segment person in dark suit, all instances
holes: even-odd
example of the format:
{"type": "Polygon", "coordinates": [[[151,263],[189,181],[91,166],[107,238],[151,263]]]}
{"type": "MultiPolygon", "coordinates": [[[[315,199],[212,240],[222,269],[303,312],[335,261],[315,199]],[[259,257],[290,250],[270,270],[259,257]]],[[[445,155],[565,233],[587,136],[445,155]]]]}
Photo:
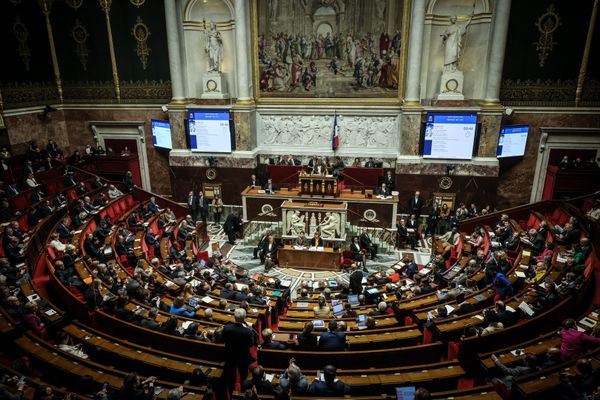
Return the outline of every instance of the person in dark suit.
{"type": "Polygon", "coordinates": [[[256,259],[260,257],[261,263],[264,263],[264,254],[262,250],[263,250],[264,245],[267,241],[271,233],[269,231],[262,235],[257,245],[253,250],[253,258],[256,259]]]}
{"type": "Polygon", "coordinates": [[[260,182],[257,178],[255,174],[252,174],[251,176],[250,183],[250,187],[252,188],[259,187],[260,189],[261,185],[260,182]]]}
{"type": "Polygon", "coordinates": [[[6,193],[9,198],[15,197],[16,196],[20,193],[18,189],[15,185],[11,184],[8,184],[6,189],[6,193]]]}
{"type": "Polygon", "coordinates": [[[354,266],[352,272],[349,277],[349,287],[350,291],[354,294],[359,295],[362,293],[363,289],[362,285],[363,273],[357,266],[354,266]]]}
{"type": "Polygon", "coordinates": [[[318,342],[317,335],[313,333],[314,326],[312,321],[309,321],[304,324],[303,331],[298,335],[296,339],[298,344],[298,349],[309,351],[313,351],[317,349],[318,342]]]}
{"type": "Polygon", "coordinates": [[[160,251],[160,239],[159,235],[154,235],[151,229],[147,229],[145,236],[145,241],[147,246],[150,247],[150,246],[154,247],[155,251],[156,252],[160,251]]]}
{"type": "Polygon", "coordinates": [[[338,324],[336,320],[330,320],[328,326],[328,331],[324,332],[320,335],[319,342],[319,348],[324,351],[341,351],[345,350],[347,346],[346,341],[346,336],[344,332],[337,332],[338,324]]]}
{"type": "Polygon", "coordinates": [[[100,243],[98,239],[94,237],[93,233],[89,232],[86,236],[86,238],[84,241],[84,249],[87,255],[91,257],[92,259],[96,259],[100,261],[100,262],[104,262],[104,256],[101,250],[100,243]]]}
{"type": "Polygon", "coordinates": [[[159,213],[161,211],[159,207],[156,203],[156,199],[153,195],[150,199],[150,201],[147,205],[147,209],[149,214],[155,215],[159,213]]]}
{"type": "Polygon", "coordinates": [[[255,360],[250,353],[250,348],[255,345],[255,340],[253,332],[245,323],[246,313],[244,309],[239,308],[234,311],[235,323],[225,325],[222,333],[222,337],[225,347],[225,362],[223,374],[229,392],[233,393],[236,381],[236,372],[239,372],[239,377],[247,377],[248,367],[255,360]]]}
{"type": "Polygon", "coordinates": [[[272,383],[265,378],[265,372],[262,366],[258,365],[259,366],[253,367],[251,372],[252,378],[250,379],[243,380],[241,384],[241,391],[245,392],[254,388],[257,394],[262,395],[271,395],[274,393],[272,383]]]}
{"type": "Polygon", "coordinates": [[[235,244],[235,239],[237,234],[241,229],[241,220],[239,216],[232,212],[226,219],[223,225],[224,232],[227,234],[229,243],[233,245],[235,244]]]}
{"type": "Polygon", "coordinates": [[[336,380],[336,368],[331,365],[326,365],[323,370],[323,380],[320,379],[320,372],[317,370],[317,377],[310,385],[308,389],[308,393],[318,396],[342,396],[350,392],[350,386],[340,380],[336,380]]]}
{"type": "Polygon", "coordinates": [[[125,176],[124,179],[124,183],[126,187],[129,192],[132,192],[135,186],[135,185],[131,171],[127,171],[125,176]]]}
{"type": "Polygon", "coordinates": [[[269,235],[267,241],[263,245],[262,252],[264,259],[265,271],[269,270],[272,265],[277,265],[277,246],[272,235],[269,235]]]}
{"type": "Polygon", "coordinates": [[[263,342],[261,346],[262,348],[267,349],[284,350],[288,349],[288,345],[284,343],[276,341],[273,341],[273,331],[269,328],[265,328],[262,332],[263,342]]]}
{"type": "Polygon", "coordinates": [[[310,247],[323,247],[323,242],[321,238],[320,237],[320,232],[318,231],[316,231],[313,238],[310,241],[310,247]]]}
{"type": "Polygon", "coordinates": [[[372,242],[371,238],[370,237],[366,228],[363,228],[362,232],[359,238],[361,247],[362,248],[369,252],[370,255],[372,260],[375,259],[378,251],[378,245],[372,242]]]}
{"type": "Polygon", "coordinates": [[[408,205],[409,213],[414,214],[415,214],[416,218],[418,219],[421,213],[424,206],[424,202],[422,198],[420,196],[420,192],[416,190],[414,197],[411,197],[408,203],[408,205]]]}
{"type": "Polygon", "coordinates": [[[372,157],[369,157],[368,161],[365,162],[364,167],[367,168],[374,168],[375,166],[375,165],[374,161],[372,157]]]}
{"type": "Polygon", "coordinates": [[[263,190],[264,189],[266,193],[271,194],[275,193],[275,187],[273,183],[271,178],[270,177],[267,181],[266,185],[265,183],[263,190]]]}
{"type": "Polygon", "coordinates": [[[58,232],[61,239],[64,239],[69,240],[73,237],[73,233],[71,231],[68,227],[68,218],[64,218],[57,226],[57,232],[58,232]]]}
{"type": "Polygon", "coordinates": [[[148,311],[148,315],[147,318],[143,318],[140,322],[139,325],[144,328],[152,330],[159,330],[160,326],[162,325],[158,322],[156,320],[158,313],[158,309],[154,307],[148,311]]]}
{"type": "Polygon", "coordinates": [[[208,215],[209,204],[208,201],[204,195],[203,191],[202,190],[198,192],[197,201],[197,214],[196,219],[198,219],[198,215],[202,221],[206,223],[206,222],[208,215]]]}
{"type": "Polygon", "coordinates": [[[389,188],[390,187],[387,187],[386,183],[382,183],[376,190],[376,195],[381,196],[389,196],[391,192],[389,188]]]}
{"type": "Polygon", "coordinates": [[[384,182],[388,188],[392,191],[395,189],[395,179],[393,175],[392,176],[392,171],[390,171],[388,170],[383,180],[383,184],[384,182]]]}
{"type": "Polygon", "coordinates": [[[198,200],[193,191],[188,192],[187,202],[189,213],[190,215],[195,218],[197,211],[198,200]]]}
{"type": "Polygon", "coordinates": [[[355,262],[361,262],[363,266],[364,269],[366,269],[366,255],[362,248],[361,247],[360,243],[359,238],[358,236],[354,236],[351,243],[349,248],[352,253],[353,253],[355,262]]]}
{"type": "Polygon", "coordinates": [[[408,239],[411,244],[411,247],[413,250],[416,249],[417,243],[417,237],[419,226],[417,218],[415,214],[412,214],[406,224],[408,239]],[[413,230],[411,231],[408,230],[413,230]]]}

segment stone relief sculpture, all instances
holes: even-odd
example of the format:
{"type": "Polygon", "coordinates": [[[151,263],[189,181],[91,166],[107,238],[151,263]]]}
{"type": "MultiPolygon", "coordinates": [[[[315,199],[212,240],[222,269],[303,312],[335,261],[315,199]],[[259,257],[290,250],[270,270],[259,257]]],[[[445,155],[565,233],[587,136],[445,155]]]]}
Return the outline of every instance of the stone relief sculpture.
{"type": "Polygon", "coordinates": [[[338,213],[326,212],[325,217],[321,222],[319,226],[321,232],[322,238],[336,238],[340,236],[341,226],[340,221],[341,223],[340,217],[338,213]]]}
{"type": "Polygon", "coordinates": [[[301,212],[297,211],[288,211],[287,216],[286,223],[287,221],[286,229],[286,233],[292,235],[297,236],[301,233],[305,231],[306,222],[305,221],[305,216],[300,213],[301,212]]]}

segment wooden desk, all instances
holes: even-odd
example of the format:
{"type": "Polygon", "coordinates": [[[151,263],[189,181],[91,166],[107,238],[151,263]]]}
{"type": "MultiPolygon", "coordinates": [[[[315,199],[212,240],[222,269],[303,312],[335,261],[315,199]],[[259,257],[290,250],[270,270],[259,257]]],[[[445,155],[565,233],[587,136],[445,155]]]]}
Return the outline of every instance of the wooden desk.
{"type": "Polygon", "coordinates": [[[278,260],[280,266],[305,269],[322,270],[333,270],[338,271],[340,264],[340,253],[330,248],[324,248],[324,250],[320,251],[304,249],[295,249],[291,246],[287,245],[278,250],[278,260]]]}
{"type": "Polygon", "coordinates": [[[260,193],[258,188],[248,187],[241,192],[242,199],[244,220],[250,220],[272,222],[278,222],[282,220],[282,213],[281,206],[284,200],[301,201],[313,200],[321,203],[334,202],[348,202],[348,220],[354,225],[368,227],[384,227],[395,229],[399,198],[395,196],[385,199],[377,198],[374,194],[370,197],[360,191],[353,192],[345,190],[336,197],[301,195],[299,188],[288,189],[283,188],[272,194],[260,193]]]}

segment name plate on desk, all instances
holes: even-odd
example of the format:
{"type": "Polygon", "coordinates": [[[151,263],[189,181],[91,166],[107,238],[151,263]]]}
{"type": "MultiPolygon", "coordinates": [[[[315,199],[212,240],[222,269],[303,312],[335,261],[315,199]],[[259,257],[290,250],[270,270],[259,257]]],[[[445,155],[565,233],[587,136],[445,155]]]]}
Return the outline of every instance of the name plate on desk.
{"type": "Polygon", "coordinates": [[[324,251],[324,247],[320,246],[321,247],[309,247],[308,251],[324,251]]]}
{"type": "Polygon", "coordinates": [[[259,189],[257,192],[260,194],[264,194],[267,192],[265,190],[259,189]]]}

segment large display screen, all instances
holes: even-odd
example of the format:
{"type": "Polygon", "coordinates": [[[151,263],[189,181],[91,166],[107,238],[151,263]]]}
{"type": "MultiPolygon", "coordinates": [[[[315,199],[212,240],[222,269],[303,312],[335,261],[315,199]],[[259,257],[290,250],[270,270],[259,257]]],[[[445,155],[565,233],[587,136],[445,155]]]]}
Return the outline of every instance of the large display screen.
{"type": "Polygon", "coordinates": [[[477,122],[477,113],[427,113],[423,143],[423,157],[431,159],[471,159],[473,155],[473,148],[476,134],[477,122]]]}
{"type": "Polygon", "coordinates": [[[194,152],[223,153],[228,153],[232,151],[231,141],[230,120],[230,115],[229,111],[219,111],[189,110],[188,115],[189,141],[190,149],[194,152]]]}
{"type": "Polygon", "coordinates": [[[153,143],[155,147],[165,148],[168,149],[172,149],[172,139],[170,125],[169,121],[163,120],[157,120],[151,119],[151,126],[153,138],[153,143]]]}
{"type": "Polygon", "coordinates": [[[529,126],[504,126],[500,128],[499,140],[497,150],[497,158],[524,156],[528,136],[529,126]]]}

